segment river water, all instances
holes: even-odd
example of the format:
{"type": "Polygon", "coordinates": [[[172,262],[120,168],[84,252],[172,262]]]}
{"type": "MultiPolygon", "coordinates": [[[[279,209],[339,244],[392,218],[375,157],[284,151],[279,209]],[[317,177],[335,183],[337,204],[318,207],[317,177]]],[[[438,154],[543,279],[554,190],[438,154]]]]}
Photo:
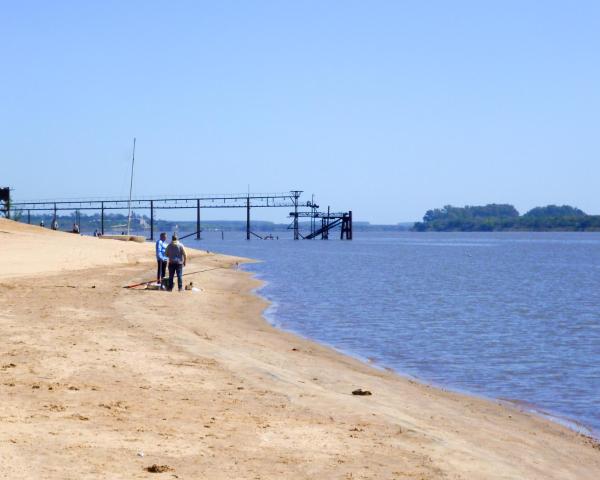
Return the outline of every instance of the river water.
{"type": "Polygon", "coordinates": [[[597,436],[600,426],[600,233],[356,233],[353,241],[328,240],[294,241],[288,238],[273,241],[245,240],[237,233],[227,233],[224,241],[219,234],[208,232],[200,242],[186,241],[189,246],[259,259],[264,262],[244,267],[268,283],[258,292],[273,303],[265,315],[276,326],[329,345],[348,353],[436,385],[489,397],[522,402],[539,411],[586,426],[597,436]]]}

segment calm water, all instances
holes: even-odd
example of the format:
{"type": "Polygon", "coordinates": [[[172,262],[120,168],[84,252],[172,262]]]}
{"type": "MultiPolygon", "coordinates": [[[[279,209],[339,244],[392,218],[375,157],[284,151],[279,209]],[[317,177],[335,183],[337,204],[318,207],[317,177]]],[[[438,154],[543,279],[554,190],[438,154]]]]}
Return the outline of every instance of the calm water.
{"type": "Polygon", "coordinates": [[[246,267],[269,283],[259,292],[274,303],[266,315],[276,325],[393,369],[439,385],[496,398],[525,401],[544,411],[580,422],[595,430],[596,436],[600,428],[600,241],[600,234],[555,233],[438,233],[358,234],[352,242],[330,241],[265,241],[215,237],[200,241],[201,248],[260,259],[265,262],[246,267]]]}

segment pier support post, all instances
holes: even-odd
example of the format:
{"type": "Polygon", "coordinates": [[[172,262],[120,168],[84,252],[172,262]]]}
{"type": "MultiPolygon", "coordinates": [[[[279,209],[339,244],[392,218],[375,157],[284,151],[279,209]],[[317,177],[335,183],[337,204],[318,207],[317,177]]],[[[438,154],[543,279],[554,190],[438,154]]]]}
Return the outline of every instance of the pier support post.
{"type": "Polygon", "coordinates": [[[330,208],[330,206],[328,206],[327,214],[326,218],[322,219],[322,229],[323,227],[322,233],[322,237],[321,235],[322,240],[328,240],[329,236],[330,208]]]}
{"type": "Polygon", "coordinates": [[[31,218],[30,209],[28,209],[28,224],[31,224],[31,218]]]}
{"type": "Polygon", "coordinates": [[[104,235],[104,202],[101,202],[101,234],[104,235]]]}
{"type": "Polygon", "coordinates": [[[352,240],[353,236],[353,226],[352,211],[349,211],[349,218],[348,222],[347,237],[346,235],[347,240],[352,240]]]}
{"type": "Polygon", "coordinates": [[[341,235],[340,239],[352,240],[352,211],[347,212],[349,213],[344,213],[342,217],[341,231],[341,235]]]}
{"type": "Polygon", "coordinates": [[[154,240],[154,201],[150,199],[150,240],[154,240]]]}
{"type": "Polygon", "coordinates": [[[5,200],[6,214],[6,218],[9,219],[11,218],[11,190],[10,188],[6,188],[3,192],[4,200],[5,200]]]}
{"type": "Polygon", "coordinates": [[[200,199],[197,199],[196,202],[196,239],[199,240],[201,239],[201,227],[200,206],[200,199]]]}
{"type": "Polygon", "coordinates": [[[247,215],[246,216],[246,239],[250,241],[250,198],[248,195],[247,199],[246,210],[247,215]]]}
{"type": "Polygon", "coordinates": [[[300,195],[303,192],[299,191],[292,191],[292,199],[294,206],[294,213],[293,228],[294,240],[299,240],[299,232],[298,209],[298,203],[300,195]]]}

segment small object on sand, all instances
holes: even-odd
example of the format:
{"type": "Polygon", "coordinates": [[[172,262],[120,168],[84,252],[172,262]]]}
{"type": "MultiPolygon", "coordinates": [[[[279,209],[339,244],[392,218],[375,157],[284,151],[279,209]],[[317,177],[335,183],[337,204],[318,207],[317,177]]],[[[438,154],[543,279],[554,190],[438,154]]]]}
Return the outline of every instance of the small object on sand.
{"type": "Polygon", "coordinates": [[[143,451],[139,451],[138,453],[137,451],[137,456],[142,457],[144,457],[144,453],[143,451]]]}
{"type": "Polygon", "coordinates": [[[167,465],[162,465],[154,464],[150,466],[145,468],[145,470],[151,473],[161,473],[165,472],[172,471],[172,468],[167,465]]]}
{"type": "Polygon", "coordinates": [[[189,284],[185,286],[185,290],[187,291],[198,292],[201,290],[199,288],[195,287],[193,282],[190,282],[189,284]]]}
{"type": "Polygon", "coordinates": [[[353,395],[364,396],[369,396],[373,394],[371,392],[367,390],[362,390],[360,387],[359,389],[353,390],[352,393],[353,395]]]}

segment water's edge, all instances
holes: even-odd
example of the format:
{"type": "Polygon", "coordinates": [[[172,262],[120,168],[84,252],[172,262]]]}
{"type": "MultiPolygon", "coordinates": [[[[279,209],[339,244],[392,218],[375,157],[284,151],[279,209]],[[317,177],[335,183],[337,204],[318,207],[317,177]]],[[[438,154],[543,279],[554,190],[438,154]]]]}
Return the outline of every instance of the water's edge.
{"type": "Polygon", "coordinates": [[[488,401],[507,406],[521,412],[532,414],[568,428],[577,433],[600,441],[600,432],[578,421],[556,413],[551,413],[536,405],[525,400],[496,398],[472,392],[449,385],[441,384],[423,379],[402,371],[371,360],[354,352],[339,348],[332,344],[309,337],[293,329],[285,328],[276,319],[276,311],[278,302],[260,293],[270,282],[262,278],[261,274],[246,269],[246,265],[250,265],[257,262],[265,262],[261,260],[252,260],[240,265],[240,269],[245,272],[250,273],[252,277],[260,281],[261,285],[251,290],[252,294],[267,302],[267,306],[262,313],[263,319],[270,325],[280,330],[297,336],[301,338],[324,346],[344,355],[357,360],[374,369],[388,371],[404,379],[408,379],[441,391],[447,391],[488,401]]]}

